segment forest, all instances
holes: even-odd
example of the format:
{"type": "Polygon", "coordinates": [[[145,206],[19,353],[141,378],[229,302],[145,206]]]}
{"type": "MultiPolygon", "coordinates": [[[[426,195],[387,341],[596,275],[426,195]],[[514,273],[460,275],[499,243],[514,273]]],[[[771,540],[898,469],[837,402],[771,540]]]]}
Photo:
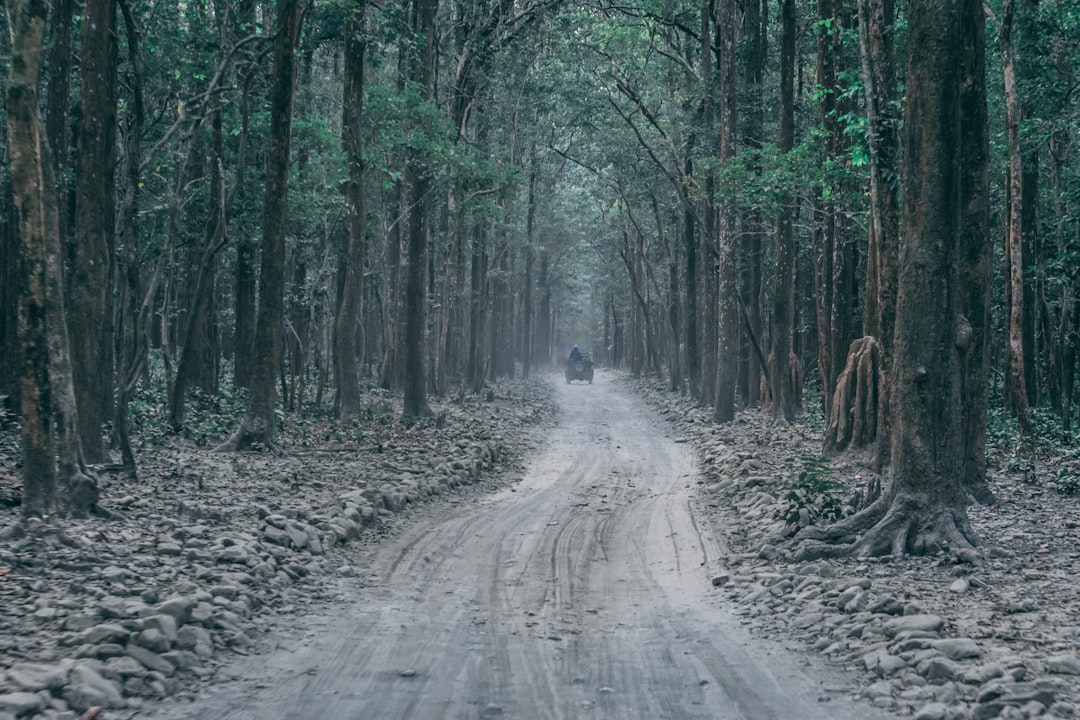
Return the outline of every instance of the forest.
{"type": "Polygon", "coordinates": [[[1080,232],[1080,5],[1072,0],[698,0],[399,0],[82,0],[7,0],[0,45],[5,123],[0,130],[0,383],[4,423],[20,423],[24,516],[91,512],[98,500],[94,469],[116,461],[137,474],[130,427],[152,415],[181,435],[207,402],[236,406],[235,426],[219,450],[276,450],[275,426],[286,414],[321,413],[347,424],[363,417],[365,388],[387,389],[401,396],[404,420],[430,416],[429,398],[483,393],[489,380],[548,372],[577,343],[601,366],[660,378],[725,422],[754,407],[785,424],[820,415],[826,453],[866,452],[889,480],[881,495],[841,523],[807,531],[805,554],[918,552],[978,544],[963,513],[969,497],[990,503],[985,454],[988,430],[1011,427],[1029,448],[1049,446],[1064,454],[1075,440],[1080,232]]]}

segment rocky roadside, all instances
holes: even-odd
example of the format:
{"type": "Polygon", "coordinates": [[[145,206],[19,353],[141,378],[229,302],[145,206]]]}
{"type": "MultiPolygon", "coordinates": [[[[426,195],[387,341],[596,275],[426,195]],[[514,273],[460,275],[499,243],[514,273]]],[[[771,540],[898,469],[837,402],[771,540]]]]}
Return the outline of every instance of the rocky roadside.
{"type": "MultiPolygon", "coordinates": [[[[370,417],[343,434],[334,423],[287,428],[282,432],[283,454],[218,454],[175,439],[141,453],[139,481],[103,473],[103,502],[118,518],[65,521],[61,536],[40,526],[16,533],[17,508],[0,510],[0,719],[134,718],[143,702],[189,693],[211,680],[232,655],[255,652],[260,637],[272,625],[328,599],[337,580],[354,575],[365,545],[391,529],[398,519],[438,503],[452,503],[478,485],[507,485],[537,432],[552,421],[551,386],[541,381],[498,385],[483,399],[465,397],[433,407],[437,419],[405,428],[392,396],[373,394],[370,417]]],[[[12,476],[14,458],[0,458],[12,476]]]]}
{"type": "Polygon", "coordinates": [[[866,558],[795,563],[785,517],[793,508],[785,496],[804,470],[827,474],[850,489],[865,487],[873,474],[854,460],[833,460],[827,468],[806,459],[820,456],[822,431],[804,423],[791,427],[775,426],[763,412],[742,412],[733,424],[716,426],[705,410],[693,408],[686,399],[647,382],[633,382],[634,390],[648,399],[697,451],[703,470],[700,507],[731,552],[723,567],[713,568],[713,582],[758,635],[786,640],[806,651],[820,653],[859,677],[860,694],[873,705],[919,720],[984,720],[988,718],[1074,718],[1080,711],[1080,498],[1062,495],[1026,476],[995,470],[991,482],[999,504],[968,509],[972,524],[986,544],[980,556],[962,564],[949,557],[866,558]]]}

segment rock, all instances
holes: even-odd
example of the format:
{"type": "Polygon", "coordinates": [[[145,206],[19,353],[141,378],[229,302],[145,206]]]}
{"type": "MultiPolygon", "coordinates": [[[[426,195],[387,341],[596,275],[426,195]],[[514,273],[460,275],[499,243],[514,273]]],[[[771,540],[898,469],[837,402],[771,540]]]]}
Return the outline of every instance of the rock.
{"type": "Polygon", "coordinates": [[[154,614],[163,614],[173,617],[178,627],[183,625],[190,621],[195,602],[192,598],[183,596],[178,596],[169,599],[159,604],[153,608],[154,614]]]}
{"type": "Polygon", "coordinates": [[[198,651],[200,646],[212,652],[213,645],[211,636],[208,630],[200,626],[189,625],[180,629],[177,633],[176,647],[182,650],[190,650],[195,651],[199,656],[204,654],[198,651]]]}
{"type": "Polygon", "coordinates": [[[959,674],[959,666],[955,661],[943,656],[938,656],[924,660],[917,665],[917,672],[932,683],[942,683],[953,679],[959,674]]]}
{"type": "Polygon", "coordinates": [[[949,709],[948,705],[938,702],[932,702],[923,706],[915,713],[914,720],[945,720],[949,709]]]}
{"type": "Polygon", "coordinates": [[[132,609],[130,601],[123,598],[112,596],[108,596],[98,601],[98,611],[101,617],[105,619],[128,619],[136,616],[136,612],[132,609]]]}
{"type": "Polygon", "coordinates": [[[127,579],[129,574],[127,570],[116,566],[109,566],[100,572],[100,578],[109,583],[116,584],[123,584],[127,579]]]}
{"type": "Polygon", "coordinates": [[[937,633],[944,626],[944,621],[940,616],[932,614],[912,614],[890,619],[884,623],[885,634],[889,637],[894,637],[902,633],[918,632],[937,633]]]}
{"type": "Polygon", "coordinates": [[[105,623],[90,628],[81,634],[82,641],[88,644],[95,645],[106,643],[114,642],[122,644],[127,642],[131,632],[119,624],[105,623]]]}
{"type": "Polygon", "coordinates": [[[167,676],[172,675],[175,671],[175,667],[160,655],[146,648],[136,645],[129,645],[126,650],[128,655],[142,664],[149,669],[159,672],[167,676]]]}
{"type": "Polygon", "coordinates": [[[1005,667],[996,661],[964,670],[958,679],[965,684],[982,685],[990,681],[1004,676],[1005,672],[1005,667]]]}
{"type": "Polygon", "coordinates": [[[975,641],[969,638],[948,638],[932,641],[930,646],[954,660],[972,658],[977,658],[982,656],[982,650],[975,641]]]}
{"type": "Polygon", "coordinates": [[[46,703],[38,693],[21,691],[12,693],[0,694],[0,712],[7,712],[17,718],[33,715],[45,709],[46,703]]]}
{"type": "Polygon", "coordinates": [[[132,641],[139,646],[157,653],[167,652],[172,647],[173,642],[168,638],[158,629],[154,627],[149,627],[135,635],[132,641]]]}
{"type": "Polygon", "coordinates": [[[1067,653],[1053,656],[1046,660],[1046,667],[1048,672],[1060,674],[1075,675],[1080,675],[1080,657],[1075,653],[1067,653]]]}
{"type": "Polygon", "coordinates": [[[171,644],[175,643],[177,635],[177,621],[173,616],[164,614],[146,616],[142,619],[141,626],[144,632],[151,629],[159,631],[164,638],[171,644]]]}
{"type": "Polygon", "coordinates": [[[965,578],[959,578],[952,583],[949,587],[949,591],[958,594],[964,594],[968,592],[970,588],[970,581],[965,578]]]}
{"type": "Polygon", "coordinates": [[[290,521],[287,525],[285,529],[289,537],[293,547],[297,549],[303,549],[307,547],[309,541],[309,537],[304,526],[290,521]]]}
{"type": "Polygon", "coordinates": [[[63,698],[74,711],[84,712],[95,706],[110,708],[119,708],[124,707],[125,703],[118,684],[108,680],[87,664],[77,664],[70,673],[68,684],[63,690],[63,698]]]}
{"type": "Polygon", "coordinates": [[[244,548],[240,546],[232,546],[219,551],[214,557],[214,560],[219,563],[227,563],[246,564],[250,558],[250,553],[244,548]]]}
{"type": "Polygon", "coordinates": [[[104,668],[106,673],[124,679],[131,677],[144,677],[147,673],[147,668],[142,664],[129,656],[112,657],[106,661],[104,668]]]}
{"type": "Polygon", "coordinates": [[[6,670],[6,679],[21,691],[34,693],[44,690],[58,690],[66,684],[68,671],[70,670],[70,661],[65,665],[54,666],[36,663],[17,663],[6,670]]]}

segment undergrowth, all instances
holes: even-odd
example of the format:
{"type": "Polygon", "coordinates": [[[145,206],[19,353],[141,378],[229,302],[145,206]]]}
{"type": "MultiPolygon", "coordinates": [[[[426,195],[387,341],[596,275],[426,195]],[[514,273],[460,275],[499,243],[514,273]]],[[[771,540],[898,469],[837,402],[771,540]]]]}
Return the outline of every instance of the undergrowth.
{"type": "Polygon", "coordinates": [[[845,514],[843,497],[848,490],[847,486],[832,477],[832,471],[826,458],[818,457],[805,457],[797,482],[792,486],[784,497],[786,504],[779,514],[789,528],[804,527],[808,525],[833,523],[842,519],[845,514]]]}

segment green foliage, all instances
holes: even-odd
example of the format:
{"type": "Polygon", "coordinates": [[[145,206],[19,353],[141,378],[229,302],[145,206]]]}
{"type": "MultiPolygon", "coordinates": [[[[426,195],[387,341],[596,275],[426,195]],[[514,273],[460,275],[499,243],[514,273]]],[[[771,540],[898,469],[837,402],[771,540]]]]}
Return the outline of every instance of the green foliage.
{"type": "Polygon", "coordinates": [[[1080,456],[1074,453],[1066,466],[1059,469],[1051,476],[1050,483],[1053,488],[1062,495],[1075,495],[1080,494],[1080,456]]]}
{"type": "Polygon", "coordinates": [[[787,504],[778,514],[790,528],[800,527],[807,524],[832,523],[844,518],[844,508],[841,496],[847,491],[847,487],[830,476],[832,471],[828,466],[828,460],[820,457],[805,457],[803,461],[803,467],[798,480],[784,497],[787,504]]]}

